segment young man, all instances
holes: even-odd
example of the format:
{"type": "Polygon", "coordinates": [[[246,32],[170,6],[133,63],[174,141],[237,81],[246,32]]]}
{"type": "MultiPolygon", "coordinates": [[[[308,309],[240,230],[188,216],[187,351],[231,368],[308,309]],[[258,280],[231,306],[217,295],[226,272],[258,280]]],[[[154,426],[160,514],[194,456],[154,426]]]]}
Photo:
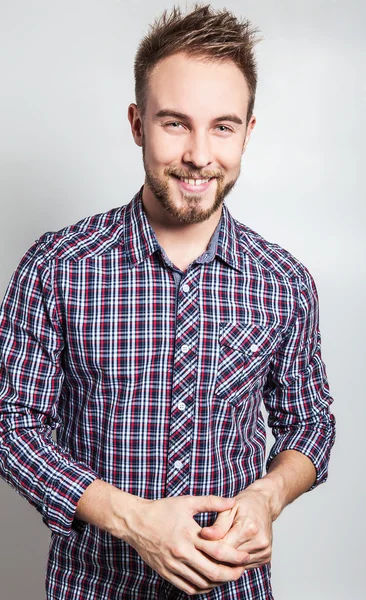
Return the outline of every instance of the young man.
{"type": "Polygon", "coordinates": [[[331,401],[320,350],[317,296],[311,276],[294,257],[232,218],[224,201],[239,176],[242,156],[256,122],[253,112],[256,85],[255,30],[226,11],[200,6],[183,16],[177,8],[159,19],[139,47],[135,62],[136,102],[127,109],[134,140],[142,148],[146,182],[129,204],[41,237],[25,255],[11,281],[1,310],[0,441],[0,474],[39,510],[52,533],[46,583],[48,599],[182,598],[199,593],[215,599],[273,599],[270,582],[272,523],[288,503],[325,480],[334,434],[334,420],[329,409],[331,401]],[[263,398],[276,440],[268,459],[264,478],[265,428],[260,408],[263,398]],[[57,429],[57,443],[52,439],[52,430],[57,429]]]}

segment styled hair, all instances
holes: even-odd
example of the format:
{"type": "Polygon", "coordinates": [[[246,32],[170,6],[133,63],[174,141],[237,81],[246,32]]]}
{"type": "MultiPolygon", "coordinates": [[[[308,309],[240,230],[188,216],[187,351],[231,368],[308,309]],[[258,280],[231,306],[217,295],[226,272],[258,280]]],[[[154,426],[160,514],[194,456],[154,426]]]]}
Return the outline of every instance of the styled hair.
{"type": "Polygon", "coordinates": [[[258,29],[254,28],[249,20],[239,19],[232,13],[226,10],[214,9],[210,5],[195,4],[190,12],[183,15],[179,7],[174,6],[170,11],[166,10],[150,26],[148,33],[141,41],[136,52],[134,67],[136,103],[143,117],[146,109],[149,76],[157,63],[166,57],[182,52],[191,57],[223,62],[231,59],[242,72],[246,80],[249,91],[249,100],[247,118],[247,124],[253,114],[257,81],[257,67],[253,48],[259,40],[257,36],[258,29]]]}

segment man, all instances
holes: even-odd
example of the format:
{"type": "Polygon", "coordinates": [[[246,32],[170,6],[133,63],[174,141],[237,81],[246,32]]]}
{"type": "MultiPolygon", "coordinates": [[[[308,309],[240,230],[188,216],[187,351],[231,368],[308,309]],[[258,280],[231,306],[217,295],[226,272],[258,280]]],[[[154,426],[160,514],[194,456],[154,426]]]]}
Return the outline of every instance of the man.
{"type": "Polygon", "coordinates": [[[1,309],[0,457],[1,475],[37,508],[52,533],[46,581],[48,599],[182,598],[199,593],[215,599],[273,599],[270,581],[272,523],[288,503],[326,479],[329,456],[334,439],[334,421],[324,365],[321,358],[316,289],[307,269],[289,254],[232,218],[224,201],[239,176],[241,159],[255,124],[253,112],[257,76],[253,48],[257,38],[249,22],[237,20],[231,13],[198,5],[184,16],[177,8],[163,15],[140,44],[135,61],[136,103],[129,106],[128,115],[135,142],[142,147],[146,178],[143,186],[129,204],[41,237],[23,258],[10,284],[1,309]],[[263,398],[276,440],[268,458],[266,475],[262,477],[265,449],[265,428],[260,406],[263,398]]]}

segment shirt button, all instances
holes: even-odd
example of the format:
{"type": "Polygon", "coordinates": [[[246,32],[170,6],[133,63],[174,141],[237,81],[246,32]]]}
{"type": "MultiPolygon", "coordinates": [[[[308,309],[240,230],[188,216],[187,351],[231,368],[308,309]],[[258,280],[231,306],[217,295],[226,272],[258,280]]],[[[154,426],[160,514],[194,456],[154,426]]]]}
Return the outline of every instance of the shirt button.
{"type": "Polygon", "coordinates": [[[187,353],[189,350],[189,346],[185,344],[183,345],[182,346],[182,351],[183,353],[187,353]]]}
{"type": "Polygon", "coordinates": [[[250,350],[253,354],[254,353],[258,350],[258,345],[256,344],[252,344],[250,348],[250,350]]]}
{"type": "Polygon", "coordinates": [[[184,411],[186,408],[186,406],[184,402],[182,401],[180,401],[177,406],[178,406],[178,409],[182,411],[184,411]]]}
{"type": "Polygon", "coordinates": [[[189,291],[190,287],[188,284],[185,284],[182,286],[182,290],[187,293],[189,291]]]}
{"type": "Polygon", "coordinates": [[[176,461],[175,461],[174,465],[176,469],[180,469],[184,466],[183,465],[182,461],[178,460],[176,461]]]}

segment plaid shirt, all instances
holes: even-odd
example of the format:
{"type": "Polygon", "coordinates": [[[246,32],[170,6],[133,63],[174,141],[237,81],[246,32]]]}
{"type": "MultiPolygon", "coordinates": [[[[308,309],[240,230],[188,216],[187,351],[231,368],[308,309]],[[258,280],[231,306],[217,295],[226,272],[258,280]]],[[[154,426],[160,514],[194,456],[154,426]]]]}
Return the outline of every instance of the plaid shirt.
{"type": "MultiPolygon", "coordinates": [[[[52,533],[46,579],[48,599],[182,599],[187,597],[147,566],[127,543],[75,518],[76,505],[84,490],[97,477],[127,492],[149,499],[188,494],[234,496],[262,475],[267,440],[261,408],[263,399],[276,440],[270,452],[266,467],[281,450],[296,449],[309,457],[317,469],[316,485],[326,480],[329,455],[334,439],[334,421],[324,365],[321,358],[317,298],[314,283],[306,269],[286,251],[270,243],[232,217],[224,203],[221,219],[207,251],[182,272],[174,266],[161,248],[142,208],[141,189],[129,204],[81,221],[56,233],[45,233],[25,254],[11,280],[0,312],[0,473],[4,479],[37,508],[52,533]]],[[[211,599],[271,599],[270,565],[246,571],[238,581],[226,583],[205,596],[211,599]]],[[[201,513],[194,518],[201,526],[212,524],[216,514],[201,513]]]]}

